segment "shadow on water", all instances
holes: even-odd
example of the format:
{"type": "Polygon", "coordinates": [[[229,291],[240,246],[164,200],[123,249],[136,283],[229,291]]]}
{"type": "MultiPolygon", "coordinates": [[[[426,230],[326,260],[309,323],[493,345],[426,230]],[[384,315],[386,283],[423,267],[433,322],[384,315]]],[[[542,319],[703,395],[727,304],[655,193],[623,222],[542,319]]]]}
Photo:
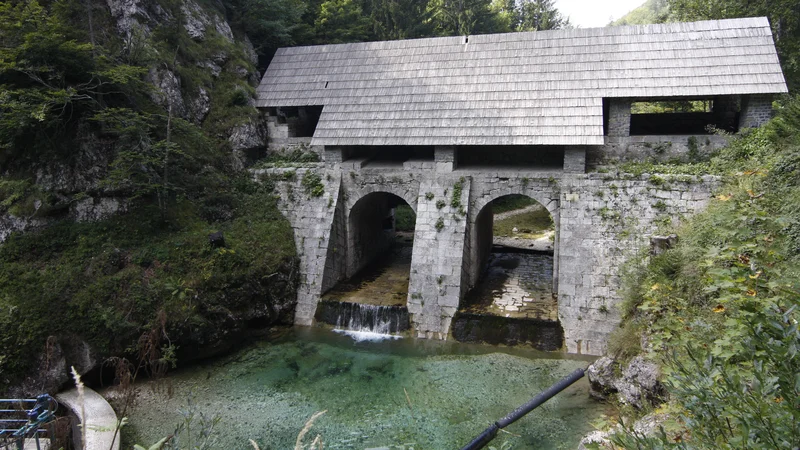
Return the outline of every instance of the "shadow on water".
{"type": "Polygon", "coordinates": [[[398,233],[395,243],[385,255],[373,262],[349,279],[339,283],[323,296],[323,300],[349,302],[385,306],[398,306],[405,305],[407,299],[413,242],[408,235],[398,233]]]}
{"type": "Polygon", "coordinates": [[[465,297],[461,312],[490,315],[505,317],[557,321],[557,302],[552,290],[553,276],[553,256],[545,252],[515,251],[494,251],[490,257],[481,280],[465,297]]]}

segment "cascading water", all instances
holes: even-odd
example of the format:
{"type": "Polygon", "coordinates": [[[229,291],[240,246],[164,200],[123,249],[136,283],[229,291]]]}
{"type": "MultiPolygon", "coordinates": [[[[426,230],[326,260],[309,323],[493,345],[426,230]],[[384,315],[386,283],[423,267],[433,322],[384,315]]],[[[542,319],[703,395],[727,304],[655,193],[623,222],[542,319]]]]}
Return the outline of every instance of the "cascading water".
{"type": "Polygon", "coordinates": [[[350,336],[357,341],[372,340],[395,339],[400,338],[399,333],[409,328],[408,308],[401,306],[382,306],[347,302],[329,301],[323,301],[318,305],[317,320],[334,325],[336,331],[350,336]]]}

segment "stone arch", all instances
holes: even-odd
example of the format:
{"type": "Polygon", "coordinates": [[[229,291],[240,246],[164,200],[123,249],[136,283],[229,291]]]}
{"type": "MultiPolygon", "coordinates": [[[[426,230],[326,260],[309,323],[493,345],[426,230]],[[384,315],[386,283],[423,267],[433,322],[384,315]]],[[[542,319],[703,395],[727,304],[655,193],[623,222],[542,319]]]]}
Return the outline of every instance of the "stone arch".
{"type": "Polygon", "coordinates": [[[400,194],[405,192],[394,189],[366,189],[359,191],[363,194],[354,200],[348,199],[348,206],[346,210],[347,237],[346,266],[346,277],[351,277],[384,252],[391,246],[394,238],[394,224],[391,225],[391,232],[385,225],[391,209],[391,203],[399,201],[406,203],[416,212],[416,201],[410,202],[400,194]]]}
{"type": "Polygon", "coordinates": [[[547,192],[536,189],[527,189],[523,187],[511,186],[496,189],[475,199],[470,209],[470,218],[472,223],[488,204],[497,199],[510,195],[523,195],[533,199],[545,207],[553,218],[554,222],[557,220],[559,209],[559,196],[558,192],[547,192]]]}
{"type": "Polygon", "coordinates": [[[416,215],[417,211],[417,204],[418,200],[417,193],[403,188],[403,185],[395,185],[391,183],[383,184],[368,184],[356,189],[350,190],[346,203],[348,214],[356,204],[368,195],[378,193],[391,194],[404,200],[413,210],[416,215]]]}
{"type": "Polygon", "coordinates": [[[531,198],[543,206],[549,213],[554,223],[555,231],[553,262],[553,292],[558,293],[559,243],[560,217],[559,192],[548,185],[538,185],[529,180],[513,180],[499,188],[495,188],[474,199],[471,204],[469,216],[470,220],[469,247],[470,261],[467,274],[468,285],[467,289],[474,287],[478,282],[481,272],[490,252],[493,238],[493,215],[488,215],[486,207],[493,201],[509,195],[521,195],[531,198]]]}

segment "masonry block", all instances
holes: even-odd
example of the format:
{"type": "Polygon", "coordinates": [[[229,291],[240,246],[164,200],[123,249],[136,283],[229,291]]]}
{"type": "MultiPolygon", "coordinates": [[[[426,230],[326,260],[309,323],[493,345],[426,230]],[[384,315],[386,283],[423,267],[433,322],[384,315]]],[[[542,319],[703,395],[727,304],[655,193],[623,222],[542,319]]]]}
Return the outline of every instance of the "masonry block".
{"type": "Polygon", "coordinates": [[[586,168],[586,148],[576,147],[578,148],[567,148],[564,152],[564,161],[563,166],[564,172],[573,173],[584,173],[586,168]]]}
{"type": "Polygon", "coordinates": [[[762,125],[771,119],[773,115],[772,104],[772,95],[745,95],[742,99],[739,128],[754,128],[762,125]]]}

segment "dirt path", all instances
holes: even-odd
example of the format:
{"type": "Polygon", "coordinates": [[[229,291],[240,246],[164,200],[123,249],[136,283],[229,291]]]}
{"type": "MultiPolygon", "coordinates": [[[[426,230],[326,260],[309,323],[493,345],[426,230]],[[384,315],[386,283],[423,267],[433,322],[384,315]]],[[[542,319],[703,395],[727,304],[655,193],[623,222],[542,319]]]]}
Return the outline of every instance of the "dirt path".
{"type": "Polygon", "coordinates": [[[537,239],[527,239],[516,237],[495,236],[493,239],[493,245],[501,245],[506,247],[544,251],[553,251],[553,243],[551,240],[551,236],[555,232],[549,232],[544,237],[537,239]]]}

